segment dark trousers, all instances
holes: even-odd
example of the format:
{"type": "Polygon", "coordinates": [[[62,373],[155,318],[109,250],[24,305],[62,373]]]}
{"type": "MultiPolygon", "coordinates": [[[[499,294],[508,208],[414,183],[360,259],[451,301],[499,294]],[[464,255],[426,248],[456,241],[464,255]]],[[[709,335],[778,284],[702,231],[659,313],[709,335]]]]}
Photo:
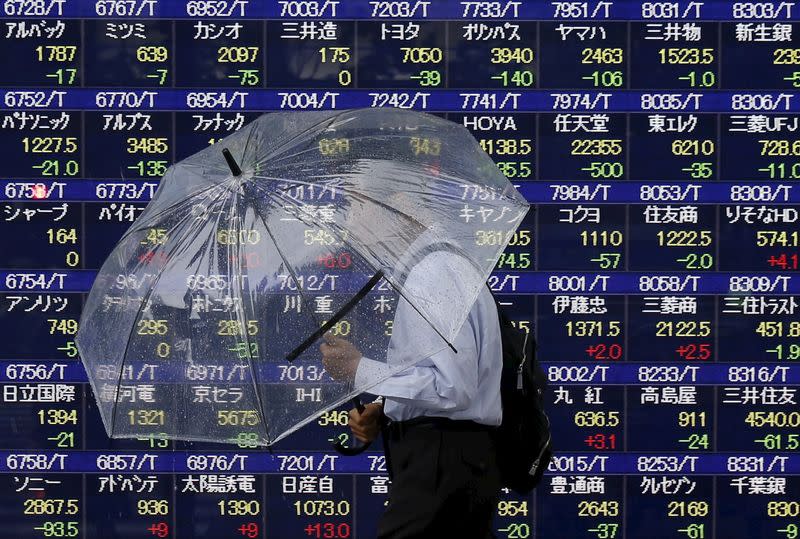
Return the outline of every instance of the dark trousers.
{"type": "Polygon", "coordinates": [[[500,484],[494,447],[488,431],[463,429],[463,425],[454,429],[447,426],[423,423],[412,426],[400,433],[390,427],[384,429],[384,438],[391,481],[387,509],[378,524],[378,539],[484,539],[493,538],[491,523],[499,498],[500,484]]]}

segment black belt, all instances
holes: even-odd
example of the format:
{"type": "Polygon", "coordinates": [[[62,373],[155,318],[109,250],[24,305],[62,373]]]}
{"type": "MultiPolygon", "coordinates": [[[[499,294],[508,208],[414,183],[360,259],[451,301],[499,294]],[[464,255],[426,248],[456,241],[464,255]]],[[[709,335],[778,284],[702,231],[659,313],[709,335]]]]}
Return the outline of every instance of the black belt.
{"type": "Polygon", "coordinates": [[[418,427],[431,427],[440,430],[471,432],[491,432],[497,429],[497,426],[489,425],[478,423],[472,420],[458,420],[442,417],[431,417],[423,416],[401,421],[389,421],[386,426],[386,433],[392,439],[396,440],[401,439],[412,429],[418,427]]]}

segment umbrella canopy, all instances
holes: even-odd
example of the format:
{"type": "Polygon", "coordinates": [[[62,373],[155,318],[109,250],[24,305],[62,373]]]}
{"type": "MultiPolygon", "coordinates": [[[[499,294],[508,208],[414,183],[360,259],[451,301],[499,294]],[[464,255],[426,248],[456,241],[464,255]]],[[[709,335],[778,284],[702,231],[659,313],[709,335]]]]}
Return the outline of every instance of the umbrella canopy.
{"type": "Polygon", "coordinates": [[[167,170],[152,201],[115,247],[98,274],[82,314],[76,342],[109,436],[127,438],[154,436],[184,440],[271,444],[383,379],[451,345],[484,283],[529,207],[468,131],[459,125],[431,115],[394,109],[270,113],[167,170]],[[358,386],[354,380],[336,381],[324,373],[318,345],[325,332],[349,340],[367,357],[385,363],[386,368],[358,386]],[[447,251],[451,258],[411,280],[410,276],[422,256],[435,250],[447,251]],[[403,335],[391,335],[396,313],[404,312],[403,335]]]}

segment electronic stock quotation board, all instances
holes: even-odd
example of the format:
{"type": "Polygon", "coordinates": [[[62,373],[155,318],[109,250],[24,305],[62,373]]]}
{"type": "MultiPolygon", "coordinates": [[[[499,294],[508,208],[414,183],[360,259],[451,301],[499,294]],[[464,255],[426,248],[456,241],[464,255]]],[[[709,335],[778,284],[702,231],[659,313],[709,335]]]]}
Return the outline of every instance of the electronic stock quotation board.
{"type": "MultiPolygon", "coordinates": [[[[518,323],[533,332],[550,386],[548,400],[556,453],[540,488],[530,498],[504,493],[494,516],[494,534],[502,538],[683,539],[796,539],[800,533],[800,298],[800,31],[798,2],[419,0],[2,0],[0,11],[0,527],[0,538],[373,538],[389,485],[380,448],[357,457],[337,456],[329,442],[347,433],[345,408],[325,415],[267,451],[255,447],[107,439],[73,341],[86,292],[106,255],[147,204],[167,166],[238,129],[264,111],[396,107],[428,111],[465,125],[533,206],[489,281],[518,323]]],[[[499,242],[492,223],[507,217],[481,208],[481,192],[464,191],[461,218],[481,221],[477,243],[499,242]]],[[[152,368],[125,373],[127,398],[152,403],[152,368]]],[[[216,369],[196,368],[197,398],[224,400],[232,395],[212,391],[216,369]]],[[[282,370],[280,384],[305,376],[324,388],[326,376],[312,367],[282,370]]],[[[324,221],[326,202],[310,191],[295,194],[324,221]]],[[[320,142],[321,153],[346,152],[354,140],[320,142]]],[[[408,151],[436,155],[437,141],[421,139],[408,151]]],[[[129,420],[159,422],[157,408],[129,420]]],[[[156,353],[170,353],[158,340],[158,324],[152,328],[156,353]]],[[[297,241],[331,241],[313,231],[297,241]]],[[[320,263],[319,278],[340,259],[320,263]]],[[[313,390],[297,392],[298,400],[317,398],[313,390]]]]}

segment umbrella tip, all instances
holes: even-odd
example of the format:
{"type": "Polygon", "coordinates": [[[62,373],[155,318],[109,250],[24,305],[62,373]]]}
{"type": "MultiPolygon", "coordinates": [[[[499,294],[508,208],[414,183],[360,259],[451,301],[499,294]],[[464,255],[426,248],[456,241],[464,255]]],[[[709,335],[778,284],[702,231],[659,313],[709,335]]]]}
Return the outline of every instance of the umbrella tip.
{"type": "Polygon", "coordinates": [[[242,170],[237,163],[231,153],[226,147],[222,151],[224,157],[233,175],[238,177],[242,174],[242,170]]]}

